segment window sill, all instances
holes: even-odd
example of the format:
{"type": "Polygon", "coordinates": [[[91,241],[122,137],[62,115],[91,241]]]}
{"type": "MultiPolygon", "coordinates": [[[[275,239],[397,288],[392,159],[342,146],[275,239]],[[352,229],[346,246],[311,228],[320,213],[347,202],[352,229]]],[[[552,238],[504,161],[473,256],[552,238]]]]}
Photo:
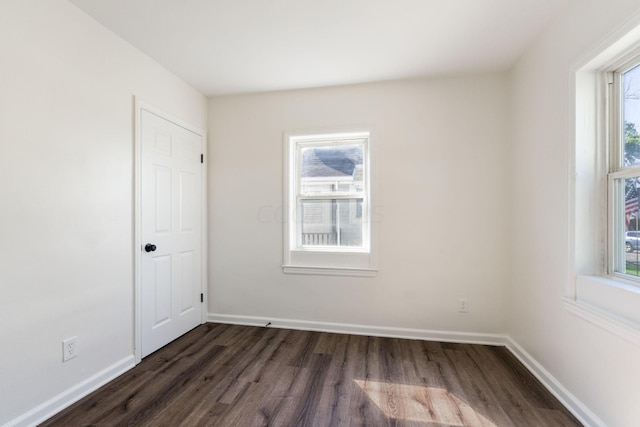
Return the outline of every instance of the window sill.
{"type": "Polygon", "coordinates": [[[640,345],[640,314],[637,309],[640,305],[640,289],[608,277],[586,276],[578,276],[576,280],[576,299],[565,298],[565,307],[569,312],[637,345],[640,345]]]}
{"type": "Polygon", "coordinates": [[[375,269],[361,268],[324,267],[283,265],[283,272],[287,274],[317,275],[334,276],[345,276],[368,277],[375,277],[379,271],[375,269]]]}
{"type": "Polygon", "coordinates": [[[566,298],[564,300],[567,311],[601,328],[640,347],[640,325],[636,325],[618,318],[610,313],[605,312],[597,308],[566,298]]]}

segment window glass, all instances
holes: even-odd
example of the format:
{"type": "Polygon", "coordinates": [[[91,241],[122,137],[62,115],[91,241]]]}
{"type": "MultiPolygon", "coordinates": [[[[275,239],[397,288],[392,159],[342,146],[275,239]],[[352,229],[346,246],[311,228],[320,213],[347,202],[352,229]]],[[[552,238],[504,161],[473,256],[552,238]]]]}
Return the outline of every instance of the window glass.
{"type": "Polygon", "coordinates": [[[327,194],[340,192],[345,193],[359,192],[363,191],[363,171],[364,148],[362,144],[343,144],[336,145],[302,148],[300,157],[301,185],[300,193],[305,194],[327,194]]]}
{"type": "Polygon", "coordinates": [[[298,209],[299,225],[297,229],[297,246],[303,248],[326,247],[363,248],[366,223],[363,219],[363,205],[366,194],[365,170],[365,149],[366,139],[340,139],[335,140],[301,141],[298,145],[298,164],[297,168],[299,172],[298,209]]]}
{"type": "Polygon", "coordinates": [[[362,199],[330,199],[328,200],[302,200],[301,205],[301,214],[302,218],[301,231],[301,246],[334,246],[361,247],[363,243],[362,199]]]}
{"type": "Polygon", "coordinates": [[[294,178],[291,183],[292,204],[295,208],[294,219],[291,223],[291,248],[303,250],[336,250],[342,252],[346,249],[365,251],[369,250],[369,238],[370,226],[368,218],[369,189],[368,178],[368,152],[369,136],[368,132],[358,132],[358,135],[315,135],[294,137],[290,140],[292,159],[292,170],[294,178]]]}
{"type": "Polygon", "coordinates": [[[640,136],[638,129],[640,122],[640,65],[636,62],[615,73],[617,86],[614,92],[614,100],[610,117],[618,121],[610,124],[614,130],[611,157],[615,159],[610,175],[611,184],[610,189],[613,196],[613,228],[611,232],[613,236],[613,265],[610,270],[616,273],[634,277],[640,277],[640,222],[640,136]],[[616,152],[622,154],[616,158],[616,152]]]}
{"type": "Polygon", "coordinates": [[[640,135],[637,128],[640,124],[640,65],[639,65],[626,72],[622,76],[622,86],[623,98],[622,102],[623,116],[623,125],[624,161],[624,167],[640,165],[640,135]]]}
{"type": "Polygon", "coordinates": [[[623,183],[624,195],[624,204],[625,208],[624,212],[625,234],[624,244],[625,262],[620,264],[619,272],[625,273],[635,276],[640,276],[640,205],[639,201],[640,195],[640,177],[619,180],[623,183]]]}

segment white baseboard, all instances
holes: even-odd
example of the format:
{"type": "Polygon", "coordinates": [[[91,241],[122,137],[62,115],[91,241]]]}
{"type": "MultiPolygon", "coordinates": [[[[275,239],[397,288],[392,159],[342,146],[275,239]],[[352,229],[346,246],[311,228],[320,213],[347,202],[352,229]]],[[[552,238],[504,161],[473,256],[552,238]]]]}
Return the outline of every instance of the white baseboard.
{"type": "Polygon", "coordinates": [[[34,426],[46,420],[100,387],[116,378],[135,366],[135,360],[133,354],[117,362],[78,384],[52,398],[22,415],[8,422],[2,427],[21,427],[34,426]]]}
{"type": "Polygon", "coordinates": [[[274,318],[209,313],[207,317],[209,322],[256,326],[266,326],[269,322],[269,327],[313,331],[361,335],[384,337],[426,340],[446,342],[467,343],[505,346],[507,336],[499,334],[488,334],[468,332],[443,331],[420,329],[389,327],[364,325],[323,322],[274,318]]]}
{"type": "Polygon", "coordinates": [[[508,336],[507,338],[506,347],[562,404],[585,426],[592,427],[606,427],[606,424],[569,391],[549,372],[525,350],[516,342],[508,336]]]}

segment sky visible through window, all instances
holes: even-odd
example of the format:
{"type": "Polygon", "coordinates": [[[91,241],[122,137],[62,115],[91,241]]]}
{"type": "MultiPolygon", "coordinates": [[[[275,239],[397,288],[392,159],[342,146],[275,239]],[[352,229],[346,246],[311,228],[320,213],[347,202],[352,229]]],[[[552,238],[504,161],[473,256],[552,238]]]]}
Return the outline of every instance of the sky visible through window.
{"type": "Polygon", "coordinates": [[[623,166],[628,167],[640,164],[640,135],[638,127],[640,126],[640,64],[634,68],[623,74],[622,81],[623,105],[623,137],[624,153],[623,166]]]}
{"type": "Polygon", "coordinates": [[[624,120],[629,123],[633,123],[636,130],[640,132],[638,128],[640,125],[640,65],[639,65],[624,74],[624,120]]]}

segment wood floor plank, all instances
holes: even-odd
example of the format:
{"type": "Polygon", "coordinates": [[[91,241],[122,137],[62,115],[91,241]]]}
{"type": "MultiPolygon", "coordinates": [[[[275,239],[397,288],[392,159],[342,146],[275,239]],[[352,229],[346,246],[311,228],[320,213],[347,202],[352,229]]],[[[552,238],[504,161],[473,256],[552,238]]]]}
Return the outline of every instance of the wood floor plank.
{"type": "MultiPolygon", "coordinates": [[[[350,358],[349,347],[350,335],[323,334],[323,337],[330,337],[333,346],[324,349],[332,356],[331,363],[328,370],[325,384],[320,397],[319,406],[321,413],[326,414],[324,420],[330,425],[347,425],[349,418],[349,403],[350,391],[353,386],[350,380],[355,374],[355,367],[350,358]]],[[[355,354],[351,354],[352,358],[357,356],[355,354]]],[[[319,351],[318,346],[315,351],[319,351]]]]}
{"type": "Polygon", "coordinates": [[[540,425],[544,425],[540,419],[536,415],[533,409],[523,397],[518,388],[514,387],[510,377],[505,370],[495,365],[496,360],[492,357],[492,353],[488,351],[485,346],[469,346],[466,351],[469,356],[470,362],[476,364],[475,368],[479,371],[486,387],[492,391],[492,395],[504,410],[515,425],[535,421],[540,425]],[[483,368],[484,364],[495,367],[489,371],[483,368]]]}
{"type": "Polygon", "coordinates": [[[579,422],[504,347],[498,347],[336,334],[208,323],[201,326],[146,358],[136,367],[43,423],[46,427],[69,426],[231,426],[311,426],[409,426],[564,427],[580,426],[579,422]]]}
{"type": "Polygon", "coordinates": [[[275,425],[276,421],[280,418],[288,419],[287,411],[292,411],[292,402],[296,400],[292,391],[296,381],[305,381],[299,376],[300,368],[291,367],[286,365],[277,367],[278,377],[274,378],[274,382],[268,395],[262,402],[258,410],[253,415],[253,417],[248,424],[253,425],[275,425]]]}
{"type": "Polygon", "coordinates": [[[527,399],[534,407],[566,411],[562,405],[535,377],[532,373],[525,369],[522,369],[522,365],[513,354],[503,347],[489,347],[489,350],[495,355],[499,362],[510,374],[514,378],[514,382],[518,384],[524,389],[528,390],[527,399]]]}
{"type": "Polygon", "coordinates": [[[275,339],[277,335],[283,336],[286,335],[286,331],[274,329],[261,329],[264,331],[255,344],[247,350],[233,366],[227,378],[231,380],[227,385],[218,401],[229,404],[233,403],[239,393],[244,390],[249,382],[253,381],[255,377],[264,366],[264,362],[276,351],[281,342],[275,339]]]}
{"type": "Polygon", "coordinates": [[[517,425],[507,412],[495,395],[494,391],[487,382],[483,372],[477,369],[477,365],[474,362],[468,355],[466,347],[469,344],[462,344],[455,349],[445,350],[445,354],[449,357],[458,374],[458,377],[465,392],[466,402],[477,411],[479,416],[489,417],[498,425],[517,425]]]}
{"type": "MultiPolygon", "coordinates": [[[[215,370],[208,373],[205,377],[207,384],[203,384],[197,396],[194,397],[195,405],[192,409],[190,414],[185,418],[185,423],[189,422],[189,425],[200,425],[202,419],[207,419],[216,423],[208,425],[223,425],[216,421],[228,416],[228,412],[237,406],[238,411],[242,409],[242,405],[224,404],[228,409],[226,413],[216,413],[212,414],[208,413],[209,406],[214,402],[223,404],[221,400],[228,399],[228,392],[233,384],[235,394],[232,403],[238,403],[239,397],[243,395],[250,386],[252,382],[247,381],[238,386],[237,376],[229,374],[237,372],[243,367],[247,359],[240,356],[246,356],[247,351],[251,352],[251,348],[239,347],[230,347],[225,355],[225,359],[215,370]]],[[[259,351],[260,346],[253,347],[253,351],[259,351]]]]}

